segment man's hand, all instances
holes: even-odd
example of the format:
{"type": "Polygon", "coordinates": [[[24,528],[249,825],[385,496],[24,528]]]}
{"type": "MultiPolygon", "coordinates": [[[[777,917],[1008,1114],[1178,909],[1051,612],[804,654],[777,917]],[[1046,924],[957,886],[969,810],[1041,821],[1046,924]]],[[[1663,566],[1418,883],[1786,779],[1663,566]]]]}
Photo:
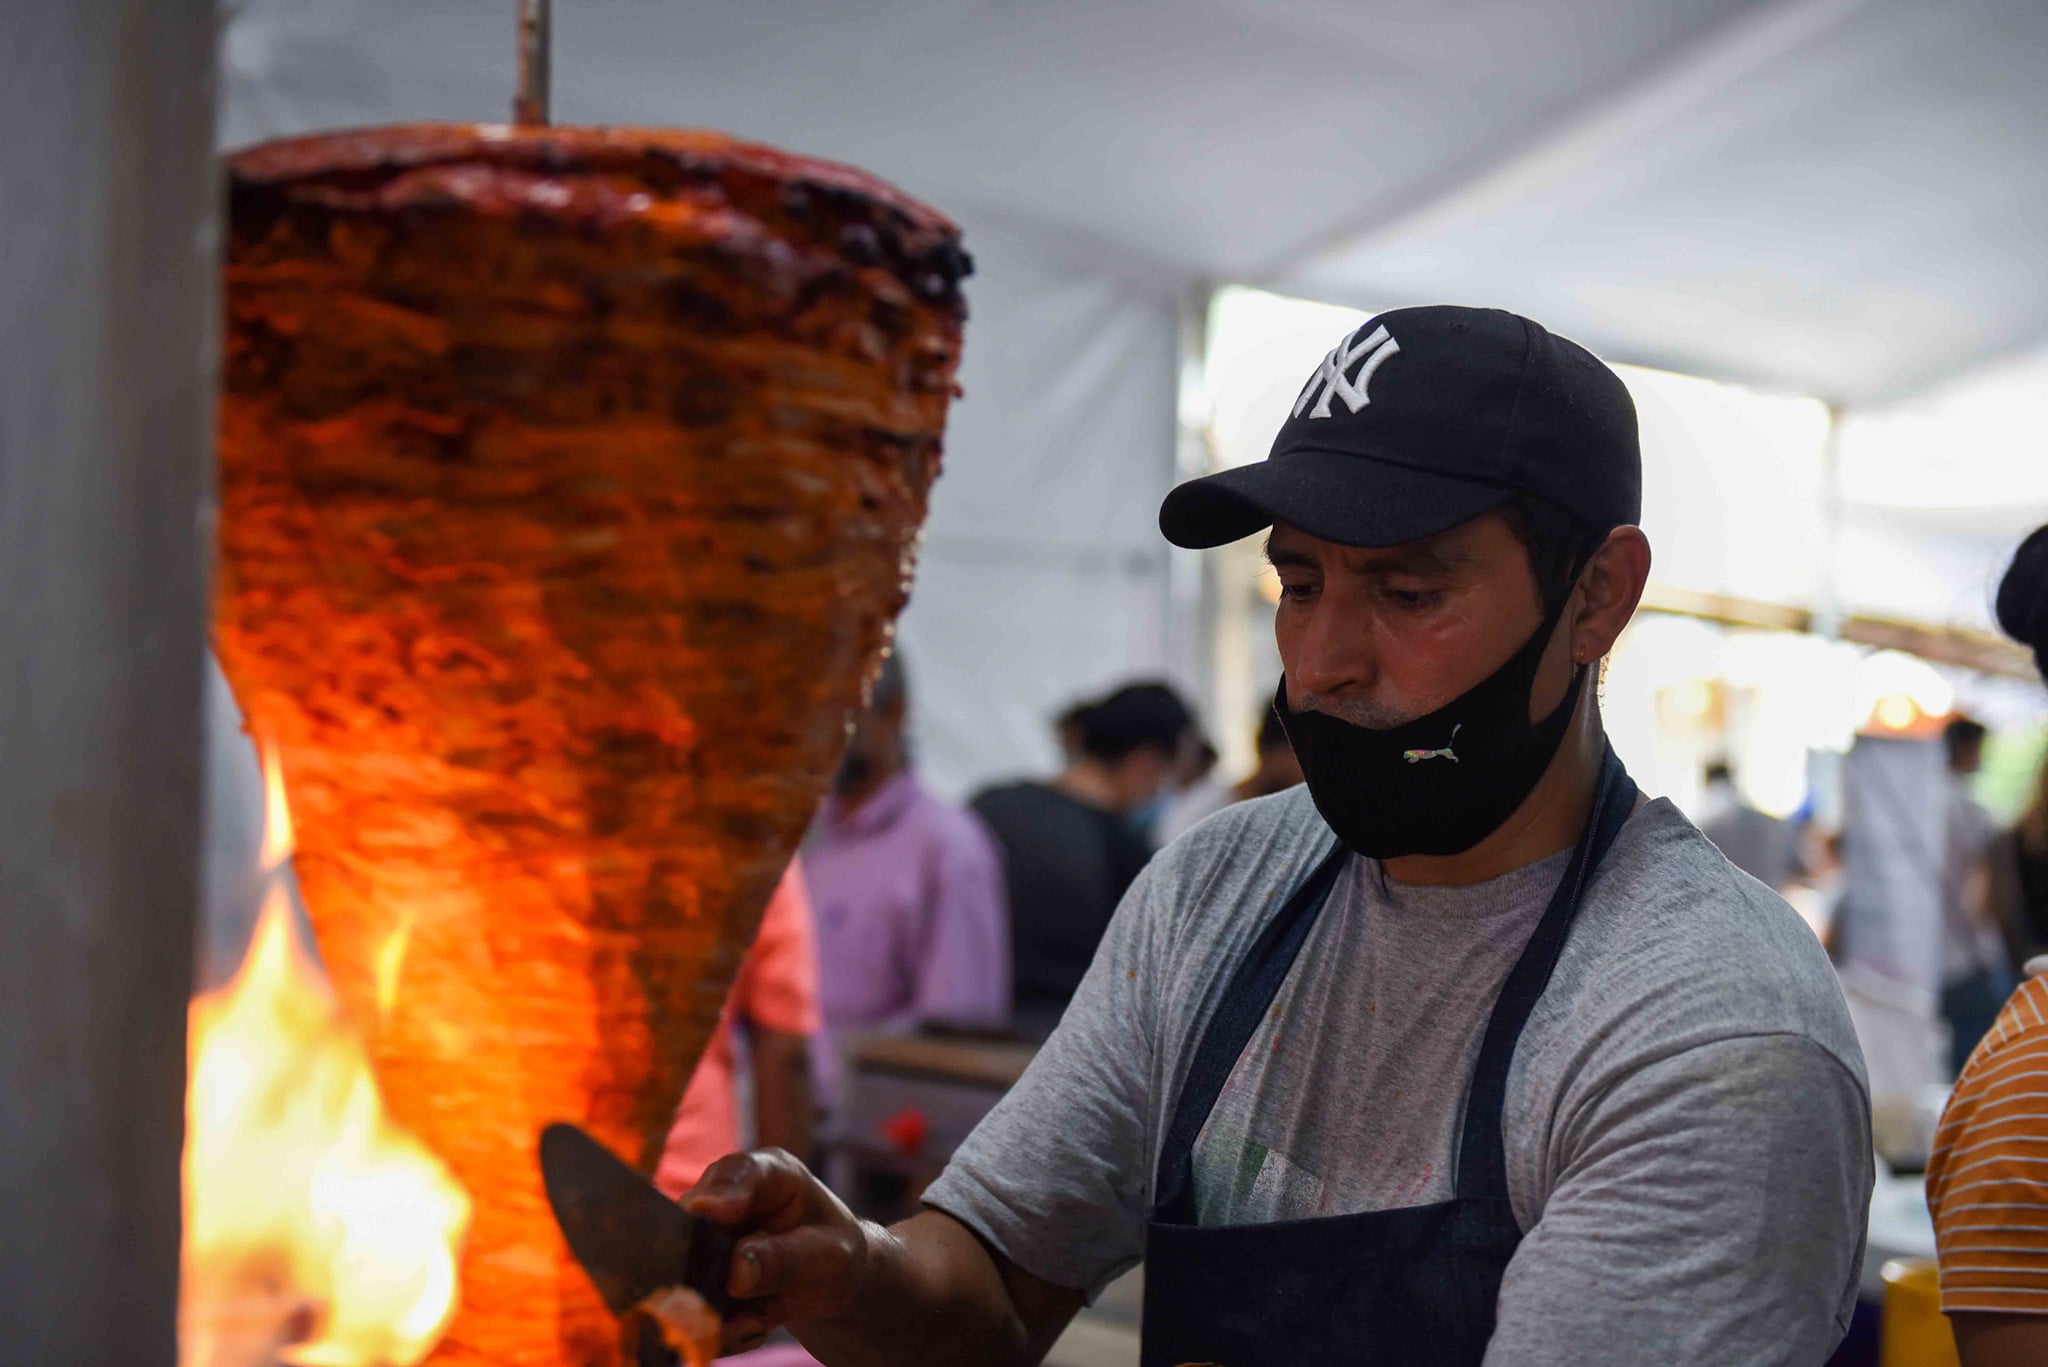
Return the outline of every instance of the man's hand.
{"type": "Polygon", "coordinates": [[[724,1325],[724,1352],[740,1351],[754,1345],[771,1329],[787,1323],[812,1354],[839,1367],[896,1367],[913,1359],[925,1367],[1014,1367],[1039,1362],[1084,1300],[1081,1292],[1052,1285],[1018,1268],[947,1214],[930,1209],[889,1230],[859,1219],[804,1166],[782,1150],[767,1150],[721,1158],[680,1201],[685,1208],[738,1232],[728,1290],[739,1303],[724,1325]]]}
{"type": "Polygon", "coordinates": [[[724,1338],[726,1352],[741,1351],[784,1322],[838,1318],[852,1305],[866,1267],[869,1229],[799,1161],[779,1148],[722,1157],[707,1170],[697,1185],[680,1198],[685,1209],[743,1233],[735,1248],[727,1289],[743,1305],[726,1319],[724,1338]]]}

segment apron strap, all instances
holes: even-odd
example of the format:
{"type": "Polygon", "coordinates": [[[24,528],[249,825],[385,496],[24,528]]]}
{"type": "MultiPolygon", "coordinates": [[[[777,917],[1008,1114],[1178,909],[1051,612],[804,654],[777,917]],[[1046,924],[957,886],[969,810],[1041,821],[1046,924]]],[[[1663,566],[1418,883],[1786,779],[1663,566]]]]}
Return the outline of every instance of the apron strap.
{"type": "Polygon", "coordinates": [[[1237,1062],[1278,993],[1329,896],[1349,853],[1340,842],[1330,851],[1263,930],[1235,972],[1203,1034],[1185,1078],[1161,1152],[1154,1187],[1154,1219],[1177,1224],[1195,1224],[1191,1150],[1237,1062]]]}
{"type": "Polygon", "coordinates": [[[1521,1032],[1549,982],[1579,908],[1588,881],[1633,811],[1638,790],[1609,744],[1605,752],[1599,782],[1587,827],[1547,908],[1501,990],[1486,1029],[1468,1095],[1458,1152],[1455,1192],[1458,1199],[1508,1199],[1502,1125],[1509,1071],[1521,1032]]]}

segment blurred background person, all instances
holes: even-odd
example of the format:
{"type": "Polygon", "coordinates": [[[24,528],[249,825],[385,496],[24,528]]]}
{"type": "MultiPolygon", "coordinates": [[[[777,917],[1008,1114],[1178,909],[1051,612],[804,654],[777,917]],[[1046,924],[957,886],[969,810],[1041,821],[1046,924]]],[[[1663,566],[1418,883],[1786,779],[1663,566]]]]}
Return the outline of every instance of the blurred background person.
{"type": "Polygon", "coordinates": [[[1056,717],[1053,724],[1056,742],[1060,751],[1062,766],[1071,764],[1081,752],[1081,718],[1091,701],[1084,699],[1070,705],[1056,717]]]}
{"type": "Polygon", "coordinates": [[[1939,1093],[1952,1079],[1945,1023],[1941,1017],[1942,893],[1946,863],[1947,779],[1938,723],[1919,722],[1904,732],[1873,725],[1860,730],[1842,765],[1841,890],[1831,928],[1830,948],[1865,1058],[1879,1150],[1896,1169],[1916,1169],[1924,1164],[1939,1093]]]}
{"type": "Polygon", "coordinates": [[[1699,829],[1736,866],[1780,894],[1806,872],[1801,855],[1801,832],[1793,822],[1765,813],[1749,803],[1735,783],[1731,769],[1725,762],[1714,762],[1705,768],[1699,829]]]}
{"type": "Polygon", "coordinates": [[[928,792],[910,766],[905,735],[909,687],[900,655],[891,655],[877,677],[868,709],[856,720],[844,760],[804,849],[805,875],[814,906],[821,971],[820,992],[826,1043],[815,1051],[820,1097],[828,1109],[837,1103],[840,1070],[832,1041],[858,1030],[906,1031],[930,1024],[994,1030],[1006,1023],[1010,1001],[1009,924],[1000,855],[993,838],[977,816],[928,792]]]}
{"type": "Polygon", "coordinates": [[[1973,797],[1970,784],[1981,768],[1987,729],[1973,719],[1959,716],[1948,722],[1943,735],[1949,782],[1942,895],[1942,969],[1941,1012],[1950,1030],[1951,1071],[1959,1073],[1982,1037],[1989,1030],[2013,984],[2012,970],[1991,903],[1990,850],[1998,831],[1994,817],[1973,797]]]}
{"type": "Polygon", "coordinates": [[[1214,772],[1220,754],[1193,721],[1192,714],[1189,728],[1183,735],[1163,783],[1155,794],[1129,811],[1125,819],[1142,837],[1150,850],[1156,851],[1166,843],[1161,833],[1177,807],[1186,800],[1215,809],[1214,804],[1227,795],[1227,787],[1214,772]]]}
{"type": "MultiPolygon", "coordinates": [[[[2048,1362],[2048,1085],[2048,962],[2038,959],[1962,1072],[1942,1120],[1927,1171],[1927,1193],[1940,1251],[1942,1307],[1950,1318],[1963,1367],[2017,1367],[2048,1362]]],[[[2048,525],[2025,540],[1999,587],[1996,606],[2001,627],[2034,651],[2036,662],[2048,675],[2048,525]]]]}
{"type": "Polygon", "coordinates": [[[799,1156],[813,1153],[814,1115],[809,1041],[820,1031],[817,964],[811,911],[800,866],[793,860],[770,898],[755,939],[736,976],[722,1016],[691,1077],[670,1128],[655,1177],[657,1187],[674,1197],[694,1184],[713,1160],[742,1146],[742,1099],[736,1069],[735,1025],[744,1030],[749,1069],[753,1145],[779,1147],[799,1156]]]}
{"type": "Polygon", "coordinates": [[[1164,804],[1150,832],[1153,848],[1162,848],[1195,824],[1234,801],[1233,787],[1217,774],[1218,751],[1206,738],[1192,735],[1185,746],[1181,767],[1181,781],[1176,792],[1164,804]]]}
{"type": "Polygon", "coordinates": [[[1254,770],[1233,788],[1234,799],[1241,801],[1276,794],[1303,783],[1304,777],[1299,759],[1288,738],[1278,713],[1269,705],[1262,713],[1256,737],[1256,764],[1254,770]]]}
{"type": "Polygon", "coordinates": [[[1270,705],[1262,708],[1256,728],[1254,769],[1232,786],[1216,785],[1214,799],[1200,803],[1177,804],[1164,819],[1157,843],[1162,847],[1203,819],[1235,803],[1284,791],[1304,781],[1300,764],[1276,712],[1270,705]]]}
{"type": "Polygon", "coordinates": [[[1025,1037],[1041,1039],[1050,1032],[1079,983],[1122,894],[1149,859],[1152,847],[1130,817],[1162,791],[1193,727],[1193,715],[1178,693],[1161,682],[1130,684],[1065,714],[1075,745],[1062,771],[1049,780],[1016,782],[987,789],[974,798],[970,806],[993,833],[1003,851],[1010,916],[1013,980],[1012,1027],[1025,1037]]]}

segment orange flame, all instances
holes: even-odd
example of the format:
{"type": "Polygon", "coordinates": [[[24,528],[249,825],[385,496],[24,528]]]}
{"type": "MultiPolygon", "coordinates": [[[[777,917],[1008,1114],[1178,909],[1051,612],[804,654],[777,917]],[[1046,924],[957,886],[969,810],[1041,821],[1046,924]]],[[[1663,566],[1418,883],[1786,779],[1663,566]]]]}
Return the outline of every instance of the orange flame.
{"type": "Polygon", "coordinates": [[[264,871],[274,875],[282,871],[295,851],[295,837],[280,763],[275,751],[265,750],[261,757],[263,775],[265,810],[262,845],[259,857],[264,871]]]}
{"type": "Polygon", "coordinates": [[[301,934],[283,874],[292,850],[289,816],[275,757],[266,757],[265,902],[247,954],[231,983],[191,1003],[179,1367],[256,1367],[281,1361],[303,1367],[412,1367],[432,1349],[452,1317],[457,1297],[457,1262],[470,1211],[468,1198],[441,1161],[385,1115],[367,1052],[347,1023],[301,934]]]}

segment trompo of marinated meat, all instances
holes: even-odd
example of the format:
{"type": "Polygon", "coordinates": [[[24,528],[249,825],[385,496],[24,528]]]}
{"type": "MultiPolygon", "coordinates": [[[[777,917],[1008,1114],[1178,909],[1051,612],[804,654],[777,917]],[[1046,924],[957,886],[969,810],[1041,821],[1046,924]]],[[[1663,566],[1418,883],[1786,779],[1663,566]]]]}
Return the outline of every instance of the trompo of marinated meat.
{"type": "Polygon", "coordinates": [[[845,731],[904,602],[960,354],[966,262],[953,224],[865,174],[707,133],[414,125],[270,143],[230,156],[215,643],[254,731],[279,754],[298,834],[297,872],[337,994],[367,1038],[394,1115],[449,1163],[476,1201],[457,1316],[434,1361],[519,1367],[612,1361],[616,1328],[560,1244],[532,1160],[532,1136],[551,1120],[572,1119],[618,1150],[651,1160],[764,906],[837,763],[845,731]]]}

